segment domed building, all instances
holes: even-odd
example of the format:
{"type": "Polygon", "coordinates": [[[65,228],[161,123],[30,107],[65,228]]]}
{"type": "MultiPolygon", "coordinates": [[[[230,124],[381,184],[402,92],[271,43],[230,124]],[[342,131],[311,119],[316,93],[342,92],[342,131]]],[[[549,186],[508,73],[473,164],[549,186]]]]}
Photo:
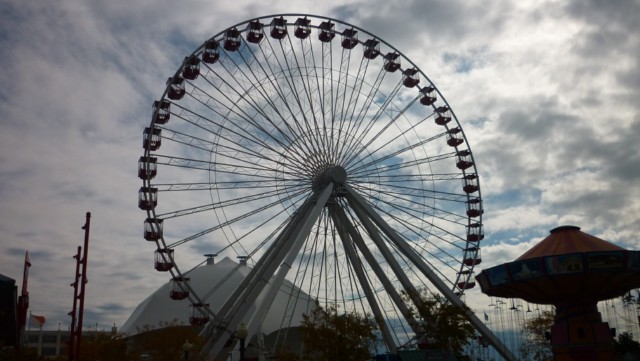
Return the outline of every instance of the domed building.
{"type": "MultiPolygon", "coordinates": [[[[191,326],[192,308],[191,302],[188,297],[177,301],[169,296],[173,286],[168,281],[138,305],[121,329],[124,334],[131,336],[169,326],[191,326]]],[[[279,343],[284,342],[278,331],[283,330],[290,330],[300,325],[303,319],[303,315],[312,311],[315,306],[315,300],[286,280],[282,284],[253,341],[254,344],[262,353],[274,345],[277,338],[279,343]]],[[[214,313],[218,311],[235,289],[249,273],[251,269],[242,258],[239,263],[227,257],[215,263],[213,256],[209,255],[205,265],[195,268],[187,274],[191,288],[214,313]]],[[[294,345],[299,343],[297,332],[289,332],[284,343],[294,345]]],[[[254,304],[260,304],[259,298],[254,304]]]]}

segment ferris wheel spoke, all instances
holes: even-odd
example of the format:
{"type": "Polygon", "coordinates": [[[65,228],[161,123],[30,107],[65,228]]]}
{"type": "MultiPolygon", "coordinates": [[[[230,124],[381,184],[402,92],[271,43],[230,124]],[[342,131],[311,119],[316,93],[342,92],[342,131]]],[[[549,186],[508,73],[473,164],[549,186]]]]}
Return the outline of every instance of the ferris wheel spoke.
{"type": "Polygon", "coordinates": [[[302,198],[306,196],[308,192],[303,190],[281,199],[278,199],[274,201],[257,208],[221,223],[217,225],[191,235],[181,240],[172,243],[169,247],[174,247],[199,238],[212,232],[231,225],[261,213],[277,205],[284,203],[284,202],[302,198]]]}
{"type": "Polygon", "coordinates": [[[429,157],[423,157],[400,162],[394,162],[388,165],[381,166],[381,164],[387,164],[389,160],[402,154],[406,153],[407,149],[411,149],[415,146],[410,146],[410,147],[399,150],[370,161],[349,169],[353,177],[366,177],[374,173],[392,173],[405,168],[414,168],[422,165],[435,163],[439,161],[448,160],[455,157],[457,153],[445,153],[439,154],[429,157]]]}
{"type": "MultiPolygon", "coordinates": [[[[269,47],[261,45],[260,49],[266,61],[265,62],[268,69],[265,69],[260,61],[256,61],[260,68],[265,74],[268,71],[273,74],[279,73],[284,75],[288,72],[290,76],[283,76],[273,79],[267,76],[269,83],[278,96],[279,102],[283,105],[279,108],[270,97],[264,97],[271,106],[286,127],[286,131],[294,139],[298,137],[305,132],[295,116],[299,113],[291,107],[292,103],[287,99],[291,98],[295,98],[300,112],[304,112],[304,108],[301,104],[295,87],[290,79],[294,77],[287,65],[283,67],[275,52],[270,40],[266,39],[262,44],[268,44],[269,47]],[[287,118],[283,114],[291,114],[291,121],[295,124],[297,131],[287,122],[287,118]],[[269,59],[275,59],[275,62],[279,69],[275,71],[269,59]],[[284,86],[280,85],[284,81],[284,86]]],[[[282,41],[278,42],[283,53],[285,53],[282,41]]],[[[265,82],[256,78],[258,85],[265,82]]],[[[307,148],[306,151],[311,153],[315,150],[307,148]]],[[[283,56],[285,61],[287,60],[286,54],[283,56]]],[[[253,59],[258,59],[255,55],[253,59]]]]}
{"type": "MultiPolygon", "coordinates": [[[[277,171],[277,168],[268,164],[252,163],[252,159],[232,158],[227,158],[228,161],[234,161],[239,163],[228,163],[212,161],[208,161],[157,154],[158,164],[173,167],[207,171],[216,170],[217,173],[226,174],[233,178],[248,177],[239,179],[245,180],[249,179],[258,180],[273,180],[274,175],[277,171]]],[[[288,179],[300,179],[302,175],[293,171],[289,171],[281,170],[282,174],[291,177],[288,179]]]]}
{"type": "MultiPolygon", "coordinates": [[[[433,217],[437,217],[440,221],[444,221],[458,225],[464,225],[466,218],[462,217],[455,213],[448,211],[441,206],[439,207],[435,207],[420,203],[415,201],[415,198],[411,197],[407,197],[403,194],[397,193],[391,191],[384,197],[371,196],[375,200],[380,204],[384,204],[392,208],[398,207],[399,209],[403,209],[410,214],[414,214],[417,221],[422,222],[428,222],[422,218],[427,214],[433,217]],[[425,211],[417,214],[415,212],[415,207],[423,207],[425,211]],[[397,200],[397,203],[392,201],[397,200]],[[394,195],[393,198],[389,196],[394,195]]],[[[383,209],[379,206],[375,206],[380,210],[383,209]]]]}
{"type": "MultiPolygon", "coordinates": [[[[285,143],[291,141],[286,132],[279,128],[277,124],[272,121],[274,118],[265,113],[265,108],[259,106],[253,98],[245,95],[251,91],[240,87],[241,91],[235,88],[231,83],[226,80],[222,80],[222,84],[228,88],[225,92],[220,85],[216,85],[212,80],[207,83],[219,92],[219,94],[227,100],[228,105],[216,100],[216,97],[212,96],[202,89],[194,85],[194,94],[196,90],[207,98],[212,99],[230,113],[235,115],[245,124],[250,125],[261,134],[266,136],[276,144],[284,149],[285,143]],[[277,130],[275,135],[257,121],[264,118],[269,124],[271,129],[277,130]],[[245,110],[240,104],[248,104],[250,108],[245,110]],[[248,113],[249,109],[255,113],[253,115],[248,113]],[[237,100],[231,97],[231,95],[237,96],[237,100]]],[[[238,132],[245,132],[258,143],[262,143],[254,132],[249,132],[238,123],[232,121],[231,124],[238,128],[238,132]]],[[[267,97],[266,103],[275,107],[267,97]]],[[[217,72],[212,71],[212,73],[218,76],[217,72]]],[[[203,102],[200,102],[207,107],[210,107],[203,102]]],[[[222,116],[227,119],[224,115],[222,116]]]]}
{"type": "MultiPolygon", "coordinates": [[[[166,213],[158,214],[156,218],[164,219],[175,218],[216,209],[226,207],[233,206],[265,199],[271,197],[278,195],[278,191],[270,190],[266,192],[254,193],[240,197],[230,199],[226,199],[222,201],[181,209],[171,211],[166,213]]],[[[305,191],[300,190],[301,193],[305,191]]]]}
{"type": "MultiPolygon", "coordinates": [[[[364,142],[364,138],[368,136],[374,125],[379,121],[381,116],[386,113],[388,114],[391,121],[385,124],[385,127],[387,127],[396,120],[400,112],[392,113],[395,110],[390,106],[393,100],[402,86],[402,82],[398,82],[395,87],[390,93],[385,100],[379,107],[375,114],[370,118],[367,124],[354,141],[353,144],[363,144],[363,146],[358,148],[361,150],[371,145],[381,133],[379,131],[376,136],[370,137],[369,142],[364,142]]],[[[351,157],[345,160],[346,164],[350,163],[354,157],[358,156],[361,152],[349,152],[353,153],[351,157]]]]}
{"type": "Polygon", "coordinates": [[[188,183],[152,183],[152,186],[157,188],[159,192],[185,191],[196,190],[227,190],[250,189],[272,189],[277,186],[281,185],[287,188],[292,187],[303,187],[307,185],[307,183],[303,181],[293,179],[273,180],[266,179],[262,180],[249,180],[227,181],[204,182],[188,183]]]}
{"type": "MultiPolygon", "coordinates": [[[[362,151],[370,146],[373,142],[378,140],[381,136],[387,132],[389,128],[397,122],[403,115],[419,98],[416,97],[406,105],[404,109],[400,110],[387,122],[384,125],[377,133],[369,136],[369,140],[367,143],[355,148],[355,143],[353,144],[354,148],[349,148],[348,151],[351,155],[351,158],[347,158],[346,164],[351,162],[356,157],[360,155],[362,151]]],[[[387,147],[391,144],[395,142],[400,138],[405,136],[408,132],[413,131],[427,119],[423,118],[422,120],[416,122],[410,127],[387,139],[386,142],[380,145],[375,149],[368,153],[375,154],[377,153],[382,149],[387,147]]],[[[410,145],[410,149],[423,145],[439,137],[436,136],[422,141],[418,144],[410,145]]],[[[367,131],[371,129],[370,127],[367,131]]]]}
{"type": "MultiPolygon", "coordinates": [[[[273,156],[281,156],[284,154],[278,153],[274,153],[278,151],[262,143],[258,145],[265,148],[270,152],[259,152],[251,147],[243,146],[239,141],[226,136],[219,136],[219,139],[225,140],[225,144],[215,143],[209,140],[203,138],[165,127],[161,127],[162,131],[162,139],[184,145],[186,147],[203,151],[208,153],[213,151],[217,154],[225,155],[228,154],[241,154],[245,157],[251,157],[272,162],[273,156]]],[[[202,130],[213,133],[212,130],[188,119],[182,116],[178,117],[195,126],[198,130],[202,130]]],[[[242,140],[254,141],[250,138],[242,137],[242,140]]],[[[217,127],[218,132],[222,127],[217,127]]]]}

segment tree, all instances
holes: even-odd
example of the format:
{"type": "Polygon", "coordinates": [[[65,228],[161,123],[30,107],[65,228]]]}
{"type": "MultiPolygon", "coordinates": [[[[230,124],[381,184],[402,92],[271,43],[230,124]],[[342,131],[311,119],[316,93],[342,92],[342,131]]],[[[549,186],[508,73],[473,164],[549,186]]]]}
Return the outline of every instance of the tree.
{"type": "Polygon", "coordinates": [[[456,358],[462,358],[464,348],[475,335],[475,330],[468,320],[467,313],[471,311],[465,306],[461,307],[447,301],[444,297],[438,294],[433,294],[424,288],[417,297],[409,297],[409,294],[403,291],[403,297],[405,301],[418,300],[418,302],[413,302],[409,310],[411,314],[419,323],[423,333],[422,348],[435,349],[452,352],[456,358]]]}
{"type": "Polygon", "coordinates": [[[630,360],[640,360],[640,343],[634,340],[631,334],[627,332],[625,332],[618,335],[617,339],[614,339],[614,346],[615,360],[623,361],[630,360]]]}
{"type": "Polygon", "coordinates": [[[145,354],[155,361],[169,361],[182,360],[184,356],[183,346],[186,341],[193,345],[189,353],[189,361],[200,361],[204,359],[200,352],[205,342],[198,334],[199,329],[192,326],[184,326],[174,323],[163,323],[159,329],[154,329],[151,327],[145,327],[136,335],[132,337],[132,350],[140,354],[145,354]]]}
{"type": "Polygon", "coordinates": [[[125,337],[121,334],[111,335],[104,333],[96,333],[82,338],[79,360],[121,361],[131,361],[138,360],[139,356],[133,353],[129,353],[128,350],[125,337]]]}
{"type": "Polygon", "coordinates": [[[524,325],[525,341],[520,347],[520,351],[524,359],[539,361],[553,361],[553,354],[550,340],[548,339],[550,330],[554,323],[555,314],[551,311],[542,311],[539,316],[527,320],[524,325]]]}
{"type": "Polygon", "coordinates": [[[305,352],[304,353],[305,358],[321,361],[359,361],[371,359],[377,342],[376,332],[377,328],[376,324],[369,314],[361,315],[354,312],[347,312],[339,314],[336,306],[330,306],[325,310],[317,303],[315,309],[309,314],[303,315],[303,320],[300,329],[305,352]]]}

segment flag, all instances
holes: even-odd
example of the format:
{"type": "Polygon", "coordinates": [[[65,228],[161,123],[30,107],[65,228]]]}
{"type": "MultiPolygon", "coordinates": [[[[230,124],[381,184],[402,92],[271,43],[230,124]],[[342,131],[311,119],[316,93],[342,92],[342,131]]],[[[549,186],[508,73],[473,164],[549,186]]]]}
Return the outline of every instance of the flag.
{"type": "Polygon", "coordinates": [[[45,324],[46,320],[45,316],[42,316],[31,314],[31,318],[30,321],[35,323],[36,324],[40,327],[41,327],[45,324]]]}

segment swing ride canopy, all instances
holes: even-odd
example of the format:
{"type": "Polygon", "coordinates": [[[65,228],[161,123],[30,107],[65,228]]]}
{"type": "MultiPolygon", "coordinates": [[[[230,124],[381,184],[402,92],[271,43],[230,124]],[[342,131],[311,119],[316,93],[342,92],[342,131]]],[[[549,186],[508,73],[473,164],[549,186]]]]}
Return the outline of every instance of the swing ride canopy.
{"type": "Polygon", "coordinates": [[[630,251],[581,231],[577,226],[561,226],[550,231],[550,235],[514,261],[483,270],[476,278],[483,292],[490,296],[513,298],[520,298],[532,303],[562,305],[574,303],[595,302],[621,296],[631,289],[640,287],[640,251],[630,251]]]}

